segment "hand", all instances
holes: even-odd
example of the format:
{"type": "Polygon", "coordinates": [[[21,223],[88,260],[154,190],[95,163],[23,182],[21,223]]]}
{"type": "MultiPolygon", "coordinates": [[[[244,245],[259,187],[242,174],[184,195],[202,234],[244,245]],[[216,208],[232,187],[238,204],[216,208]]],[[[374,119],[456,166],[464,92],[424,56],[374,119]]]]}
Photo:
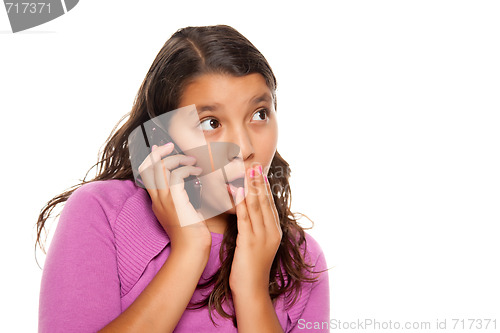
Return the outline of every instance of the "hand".
{"type": "Polygon", "coordinates": [[[268,292],[270,270],[281,241],[282,233],[277,212],[268,181],[262,173],[262,165],[258,165],[254,168],[250,168],[245,175],[245,188],[248,192],[245,199],[243,189],[239,188],[236,198],[236,206],[238,233],[236,241],[236,246],[229,281],[230,287],[233,293],[243,293],[268,292]]]}
{"type": "Polygon", "coordinates": [[[211,234],[201,214],[196,211],[190,201],[187,193],[184,188],[184,178],[193,175],[198,175],[202,172],[201,168],[193,166],[196,161],[195,157],[178,154],[162,158],[172,153],[174,146],[171,142],[159,147],[154,145],[151,152],[138,169],[145,186],[152,200],[152,209],[171,241],[172,251],[178,248],[185,249],[195,247],[209,252],[211,245],[211,234]]]}

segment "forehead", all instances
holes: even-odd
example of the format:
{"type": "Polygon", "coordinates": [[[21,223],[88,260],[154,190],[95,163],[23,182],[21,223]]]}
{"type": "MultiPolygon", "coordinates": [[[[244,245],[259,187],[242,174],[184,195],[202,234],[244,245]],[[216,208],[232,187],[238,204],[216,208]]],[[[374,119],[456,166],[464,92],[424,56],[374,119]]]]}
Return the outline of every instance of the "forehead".
{"type": "Polygon", "coordinates": [[[179,107],[195,104],[199,105],[208,103],[212,103],[234,105],[249,104],[257,97],[264,95],[268,96],[270,101],[272,95],[262,75],[258,73],[254,73],[239,77],[223,74],[205,74],[197,78],[192,82],[186,86],[181,97],[179,107]]]}

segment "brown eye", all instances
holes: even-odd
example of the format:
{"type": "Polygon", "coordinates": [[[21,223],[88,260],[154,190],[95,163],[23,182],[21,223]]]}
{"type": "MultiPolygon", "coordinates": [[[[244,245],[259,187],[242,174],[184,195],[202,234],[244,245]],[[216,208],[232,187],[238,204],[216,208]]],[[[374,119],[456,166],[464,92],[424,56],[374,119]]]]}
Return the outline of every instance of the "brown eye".
{"type": "Polygon", "coordinates": [[[254,116],[257,115],[258,117],[258,119],[252,118],[255,120],[266,120],[268,116],[268,112],[270,112],[266,109],[265,108],[258,110],[254,115],[254,116]]]}
{"type": "Polygon", "coordinates": [[[202,130],[206,131],[210,131],[217,128],[220,124],[218,120],[214,118],[208,118],[200,122],[200,127],[201,125],[202,130]]]}

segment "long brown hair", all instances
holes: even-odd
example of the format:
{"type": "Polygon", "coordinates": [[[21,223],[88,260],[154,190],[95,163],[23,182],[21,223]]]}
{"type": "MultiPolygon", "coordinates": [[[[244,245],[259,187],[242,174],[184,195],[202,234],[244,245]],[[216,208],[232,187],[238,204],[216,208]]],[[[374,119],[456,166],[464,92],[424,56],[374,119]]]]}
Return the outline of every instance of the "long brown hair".
{"type": "MultiPolygon", "coordinates": [[[[177,109],[180,98],[185,87],[200,75],[214,73],[242,76],[252,73],[260,73],[264,78],[273,96],[275,110],[277,110],[276,92],[277,82],[268,62],[252,43],[232,27],[225,25],[188,27],[176,31],[165,43],[154,60],[137,94],[131,111],[116,124],[106,142],[103,150],[99,152],[98,162],[91,167],[80,184],[76,185],[50,200],[41,211],[37,223],[37,239],[35,243],[46,253],[40,238],[45,223],[54,208],[59,204],[65,202],[77,188],[89,182],[112,179],[135,180],[129,158],[128,137],[133,130],[150,119],[171,110],[177,109]],[[98,169],[97,175],[91,180],[86,180],[88,174],[96,165],[98,169]],[[118,125],[128,116],[126,122],[117,130],[118,125]]],[[[291,192],[289,184],[290,170],[289,165],[276,150],[268,175],[282,230],[282,240],[273,262],[270,274],[269,294],[274,302],[280,295],[294,296],[289,305],[295,303],[300,294],[302,282],[313,282],[318,280],[308,274],[314,266],[305,262],[305,252],[300,252],[300,245],[306,245],[304,231],[291,211],[291,192]]],[[[188,308],[208,306],[210,316],[213,322],[211,311],[214,307],[222,317],[231,318],[236,327],[236,317],[234,313],[228,315],[222,307],[223,300],[231,298],[229,283],[229,277],[236,244],[237,228],[236,220],[231,222],[225,232],[219,254],[222,265],[210,279],[197,287],[204,289],[214,285],[213,291],[199,303],[189,304],[188,308]]]]}

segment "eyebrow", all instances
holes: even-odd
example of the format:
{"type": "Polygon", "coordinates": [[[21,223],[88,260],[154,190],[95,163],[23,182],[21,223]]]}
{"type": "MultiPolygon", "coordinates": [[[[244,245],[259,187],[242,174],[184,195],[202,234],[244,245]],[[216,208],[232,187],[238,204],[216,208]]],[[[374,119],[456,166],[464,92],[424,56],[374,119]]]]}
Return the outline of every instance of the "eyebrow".
{"type": "MultiPolygon", "coordinates": [[[[267,93],[263,93],[262,95],[256,96],[250,99],[250,104],[257,104],[261,102],[271,102],[271,96],[267,93]]],[[[201,105],[196,107],[197,112],[198,114],[204,111],[217,111],[220,105],[219,103],[215,103],[212,105],[201,105]]]]}
{"type": "Polygon", "coordinates": [[[218,110],[218,105],[221,105],[218,103],[214,103],[214,105],[206,105],[196,106],[196,111],[197,109],[198,114],[204,111],[214,111],[218,110]]]}
{"type": "Polygon", "coordinates": [[[267,102],[271,102],[271,98],[269,94],[267,93],[261,94],[263,95],[253,97],[250,101],[250,104],[257,104],[264,101],[267,102]]]}

